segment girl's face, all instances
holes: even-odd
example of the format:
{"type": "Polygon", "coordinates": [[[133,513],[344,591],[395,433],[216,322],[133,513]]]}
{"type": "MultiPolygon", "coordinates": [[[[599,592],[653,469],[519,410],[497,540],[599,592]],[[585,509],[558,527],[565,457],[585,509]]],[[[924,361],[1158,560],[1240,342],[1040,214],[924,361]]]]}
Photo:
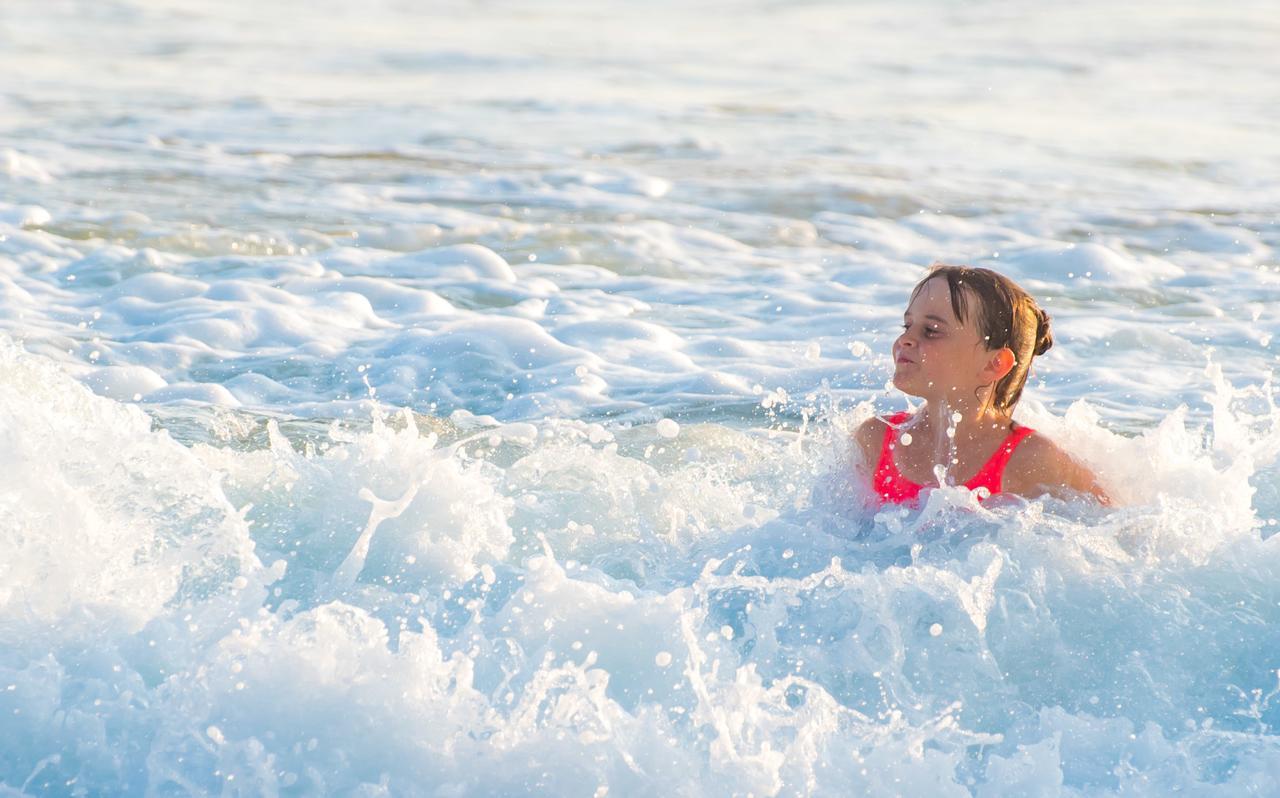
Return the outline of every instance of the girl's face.
{"type": "Polygon", "coordinates": [[[945,399],[954,395],[973,396],[978,387],[995,381],[989,373],[994,353],[987,350],[974,323],[962,324],[952,309],[949,283],[946,279],[940,277],[927,280],[904,314],[903,333],[894,341],[892,350],[895,366],[893,385],[905,393],[927,399],[945,399]]]}

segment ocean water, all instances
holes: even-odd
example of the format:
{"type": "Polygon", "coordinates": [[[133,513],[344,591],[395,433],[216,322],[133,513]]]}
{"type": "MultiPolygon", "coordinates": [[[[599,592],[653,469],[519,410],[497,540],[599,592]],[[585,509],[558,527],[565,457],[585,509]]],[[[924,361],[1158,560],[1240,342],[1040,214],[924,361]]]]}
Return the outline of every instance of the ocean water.
{"type": "Polygon", "coordinates": [[[0,707],[0,795],[1127,796],[1280,795],[1280,418],[1273,385],[1280,351],[1280,26],[1271,3],[827,2],[665,2],[61,0],[10,0],[0,7],[0,707]],[[961,488],[936,490],[922,509],[875,511],[854,474],[848,434],[863,418],[907,406],[890,388],[889,348],[911,287],[934,259],[994,267],[1020,280],[1052,313],[1057,344],[1037,365],[1017,415],[1091,464],[1122,508],[1044,499],[978,506],[961,488]]]}

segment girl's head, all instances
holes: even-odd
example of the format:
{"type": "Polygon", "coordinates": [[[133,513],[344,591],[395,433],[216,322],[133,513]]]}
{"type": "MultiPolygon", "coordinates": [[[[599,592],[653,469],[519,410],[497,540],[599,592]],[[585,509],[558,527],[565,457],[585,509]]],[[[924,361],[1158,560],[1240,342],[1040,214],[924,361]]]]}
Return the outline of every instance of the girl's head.
{"type": "Polygon", "coordinates": [[[892,345],[895,364],[894,385],[909,394],[929,399],[957,398],[967,402],[977,396],[998,413],[1011,413],[1020,397],[1033,357],[1045,353],[1052,344],[1049,317],[1025,291],[1010,279],[988,269],[935,263],[929,274],[914,288],[904,319],[904,330],[892,345]]]}

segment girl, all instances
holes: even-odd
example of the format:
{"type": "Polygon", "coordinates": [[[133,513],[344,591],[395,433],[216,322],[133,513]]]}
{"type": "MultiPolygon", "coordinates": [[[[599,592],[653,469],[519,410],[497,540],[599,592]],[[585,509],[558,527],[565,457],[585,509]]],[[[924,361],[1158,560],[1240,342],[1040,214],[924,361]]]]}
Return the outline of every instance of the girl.
{"type": "Polygon", "coordinates": [[[905,412],[866,421],[855,434],[879,503],[916,503],[922,488],[940,485],[944,478],[978,492],[979,499],[1001,492],[1032,498],[1047,493],[1061,498],[1086,493],[1106,505],[1111,502],[1091,472],[1042,435],[1011,420],[1033,359],[1052,346],[1049,317],[1023,289],[1006,277],[984,268],[936,264],[913,291],[904,318],[903,333],[893,342],[894,387],[926,401],[914,414],[905,412]]]}

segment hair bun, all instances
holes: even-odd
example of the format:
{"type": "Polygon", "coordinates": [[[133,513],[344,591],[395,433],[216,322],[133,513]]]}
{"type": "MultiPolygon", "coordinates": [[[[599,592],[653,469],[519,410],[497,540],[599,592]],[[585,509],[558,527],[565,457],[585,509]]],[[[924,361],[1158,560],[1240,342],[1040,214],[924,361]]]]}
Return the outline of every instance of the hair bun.
{"type": "Polygon", "coordinates": [[[1037,356],[1042,355],[1052,347],[1053,341],[1050,318],[1043,309],[1036,307],[1037,324],[1034,353],[1037,356]]]}

